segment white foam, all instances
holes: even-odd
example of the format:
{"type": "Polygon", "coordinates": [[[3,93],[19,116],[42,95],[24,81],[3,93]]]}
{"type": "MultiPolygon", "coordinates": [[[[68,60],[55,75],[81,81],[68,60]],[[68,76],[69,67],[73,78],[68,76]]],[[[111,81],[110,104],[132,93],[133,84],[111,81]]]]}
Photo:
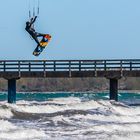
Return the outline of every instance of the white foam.
{"type": "Polygon", "coordinates": [[[13,115],[10,108],[9,109],[9,104],[8,106],[7,102],[0,102],[0,118],[3,119],[7,118],[7,119],[12,117],[13,115]]]}
{"type": "Polygon", "coordinates": [[[124,114],[131,115],[138,115],[139,113],[139,108],[132,108],[126,107],[122,107],[122,104],[114,105],[109,101],[91,101],[81,102],[81,100],[77,98],[73,98],[73,97],[71,98],[66,98],[56,99],[52,101],[46,101],[46,105],[44,101],[44,104],[39,103],[36,105],[33,104],[27,101],[25,102],[22,101],[21,103],[20,101],[16,104],[18,105],[13,105],[9,106],[10,108],[20,112],[35,113],[52,113],[60,111],[69,110],[84,110],[97,109],[97,108],[104,112],[108,110],[115,114],[117,113],[121,115],[126,115],[124,114]],[[58,104],[62,104],[61,106],[57,105],[55,105],[56,103],[58,104]],[[47,103],[53,103],[55,104],[50,105],[47,103]]]}
{"type": "MultiPolygon", "coordinates": [[[[94,101],[89,101],[91,102],[79,102],[77,103],[78,102],[74,103],[73,101],[71,105],[70,103],[62,106],[52,105],[31,105],[33,106],[23,105],[24,106],[20,105],[20,108],[19,106],[18,111],[22,112],[35,113],[52,113],[60,111],[69,110],[85,110],[95,108],[99,106],[101,106],[101,105],[94,101]]],[[[17,108],[15,105],[15,109],[17,110],[17,108]]]]}
{"type": "Polygon", "coordinates": [[[68,104],[66,105],[70,104],[74,104],[82,102],[81,101],[81,99],[79,98],[74,97],[70,97],[68,98],[56,98],[52,100],[54,101],[48,101],[46,102],[51,103],[64,104],[68,104]]]}
{"type": "Polygon", "coordinates": [[[140,136],[140,107],[129,107],[121,103],[116,103],[116,102],[100,100],[101,101],[87,101],[83,102],[78,98],[70,97],[72,98],[65,98],[55,99],[51,101],[41,102],[18,101],[17,105],[6,104],[6,108],[0,108],[0,117],[6,118],[10,118],[14,114],[12,114],[11,110],[15,110],[20,112],[35,113],[51,113],[68,110],[80,110],[90,112],[87,114],[82,114],[64,115],[60,115],[53,117],[45,118],[42,124],[46,125],[45,130],[40,127],[36,128],[33,124],[29,125],[25,127],[20,125],[20,127],[9,122],[4,120],[0,120],[0,124],[5,127],[0,127],[0,139],[14,140],[23,139],[51,139],[53,136],[53,139],[61,140],[65,139],[69,139],[73,136],[75,136],[75,139],[95,139],[93,138],[99,139],[103,138],[107,140],[109,135],[111,140],[116,140],[121,139],[130,140],[132,139],[137,140],[140,136]],[[48,126],[49,126],[51,122],[55,126],[51,126],[54,131],[49,130],[48,126]],[[67,127],[61,126],[61,123],[67,125],[67,127]],[[39,130],[36,129],[40,128],[39,130]],[[68,137],[61,137],[66,136],[68,137]]]}
{"type": "Polygon", "coordinates": [[[21,126],[17,126],[13,124],[6,120],[0,120],[0,139],[12,140],[27,139],[34,139],[32,140],[37,139],[44,138],[48,138],[45,134],[45,132],[41,130],[40,130],[25,128],[21,126]]]}
{"type": "Polygon", "coordinates": [[[19,129],[21,130],[17,129],[15,131],[11,131],[7,133],[8,132],[1,132],[0,137],[0,139],[12,140],[10,139],[14,140],[31,139],[29,140],[33,139],[32,140],[44,138],[48,138],[50,137],[46,136],[44,132],[40,130],[28,129],[19,129]]]}
{"type": "Polygon", "coordinates": [[[0,130],[1,133],[5,131],[7,132],[13,129],[16,129],[17,127],[11,123],[5,120],[0,120],[0,127],[1,125],[0,130]]]}

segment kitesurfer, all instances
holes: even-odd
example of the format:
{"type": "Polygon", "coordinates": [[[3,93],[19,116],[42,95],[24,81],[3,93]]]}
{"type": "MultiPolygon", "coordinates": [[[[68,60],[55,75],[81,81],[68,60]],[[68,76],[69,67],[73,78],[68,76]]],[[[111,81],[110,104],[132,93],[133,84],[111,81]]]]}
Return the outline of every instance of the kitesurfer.
{"type": "Polygon", "coordinates": [[[36,42],[39,46],[40,44],[40,40],[39,42],[38,37],[43,37],[44,39],[45,34],[43,34],[36,32],[33,25],[37,18],[37,16],[33,17],[35,18],[31,18],[31,20],[26,22],[26,28],[25,29],[31,36],[36,42]]]}

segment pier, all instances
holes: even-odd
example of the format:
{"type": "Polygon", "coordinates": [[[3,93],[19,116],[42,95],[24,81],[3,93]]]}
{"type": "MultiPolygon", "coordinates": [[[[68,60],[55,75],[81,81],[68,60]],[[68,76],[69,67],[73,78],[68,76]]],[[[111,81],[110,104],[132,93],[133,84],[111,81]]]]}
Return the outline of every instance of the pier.
{"type": "Polygon", "coordinates": [[[1,60],[0,63],[0,78],[4,78],[8,80],[8,103],[15,103],[16,101],[16,80],[20,79],[21,78],[67,78],[94,77],[92,78],[100,77],[104,77],[108,79],[109,79],[110,84],[110,92],[109,90],[110,95],[110,99],[118,101],[118,80],[122,78],[123,77],[140,77],[140,59],[119,59],[117,60],[37,60],[39,61],[33,60],[1,60]]]}

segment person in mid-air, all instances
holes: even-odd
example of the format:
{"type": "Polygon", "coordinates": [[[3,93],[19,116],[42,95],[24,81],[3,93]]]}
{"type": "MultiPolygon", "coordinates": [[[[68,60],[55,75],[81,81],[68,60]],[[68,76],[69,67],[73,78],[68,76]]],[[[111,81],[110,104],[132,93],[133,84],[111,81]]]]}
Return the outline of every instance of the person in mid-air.
{"type": "Polygon", "coordinates": [[[31,18],[31,20],[26,22],[26,28],[25,29],[31,36],[36,42],[39,46],[40,44],[40,43],[38,39],[38,37],[43,37],[43,39],[46,34],[43,34],[36,32],[33,25],[37,18],[37,16],[33,17],[35,18],[31,18]]]}

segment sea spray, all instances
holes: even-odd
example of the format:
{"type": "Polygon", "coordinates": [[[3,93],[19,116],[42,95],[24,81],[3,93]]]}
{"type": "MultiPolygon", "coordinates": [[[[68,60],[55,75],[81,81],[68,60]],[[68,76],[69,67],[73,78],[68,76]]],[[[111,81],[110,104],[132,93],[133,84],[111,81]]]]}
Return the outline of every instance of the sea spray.
{"type": "Polygon", "coordinates": [[[17,101],[17,104],[12,105],[7,103],[7,101],[0,101],[0,139],[3,140],[29,140],[27,139],[34,140],[44,140],[49,139],[64,140],[69,139],[78,140],[80,139],[85,140],[89,139],[112,140],[131,140],[132,138],[135,140],[139,139],[140,135],[140,106],[131,106],[122,102],[118,102],[106,100],[102,100],[105,98],[102,95],[100,99],[94,98],[96,96],[87,96],[81,97],[77,97],[71,96],[73,97],[61,98],[55,98],[44,100],[30,100],[30,101],[22,99],[17,101]]]}

